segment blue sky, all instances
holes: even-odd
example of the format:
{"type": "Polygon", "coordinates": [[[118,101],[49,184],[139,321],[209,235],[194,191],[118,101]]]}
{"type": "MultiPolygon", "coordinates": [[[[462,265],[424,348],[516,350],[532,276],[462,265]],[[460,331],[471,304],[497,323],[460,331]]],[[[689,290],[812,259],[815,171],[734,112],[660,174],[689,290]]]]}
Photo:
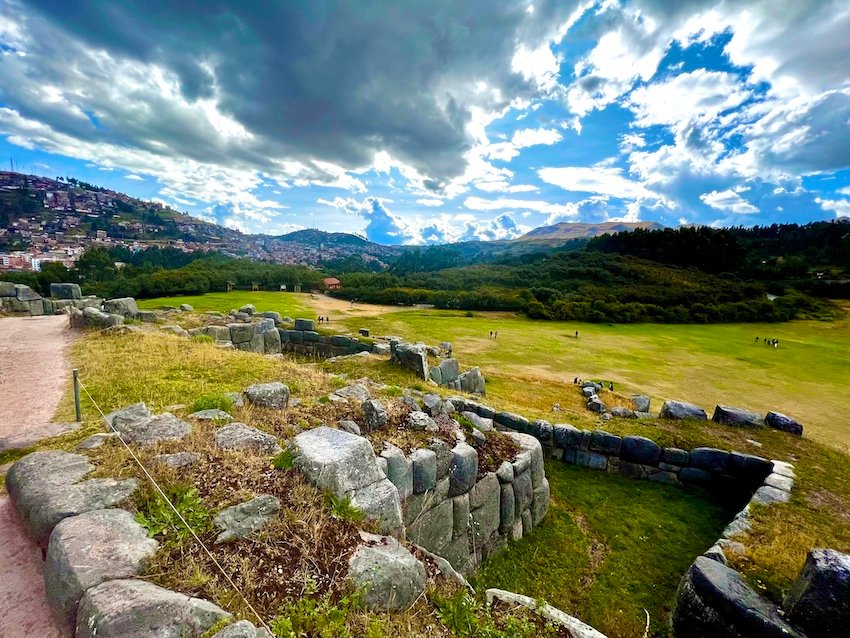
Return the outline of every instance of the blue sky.
{"type": "Polygon", "coordinates": [[[52,176],[71,176],[153,200],[250,233],[280,234],[305,227],[359,233],[381,243],[428,243],[516,237],[537,226],[559,222],[656,221],[666,224],[751,225],[850,217],[850,3],[825,0],[706,2],[698,0],[491,1],[246,3],[177,1],[154,8],[143,0],[116,3],[103,0],[0,0],[0,165],[52,176]]]}

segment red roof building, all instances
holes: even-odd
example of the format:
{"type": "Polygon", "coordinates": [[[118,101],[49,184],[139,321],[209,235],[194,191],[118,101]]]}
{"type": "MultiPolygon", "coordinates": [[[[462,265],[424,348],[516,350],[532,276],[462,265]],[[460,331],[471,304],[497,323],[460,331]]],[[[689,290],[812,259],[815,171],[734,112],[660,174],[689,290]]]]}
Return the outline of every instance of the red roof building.
{"type": "Polygon", "coordinates": [[[326,290],[337,290],[341,289],[341,282],[337,278],[329,277],[323,279],[323,284],[326,290]]]}

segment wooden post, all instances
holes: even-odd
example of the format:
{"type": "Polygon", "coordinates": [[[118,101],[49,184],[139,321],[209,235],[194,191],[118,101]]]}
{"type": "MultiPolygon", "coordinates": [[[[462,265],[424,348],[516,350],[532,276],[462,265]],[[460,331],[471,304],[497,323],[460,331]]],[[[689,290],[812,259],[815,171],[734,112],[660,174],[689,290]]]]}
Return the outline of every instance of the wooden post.
{"type": "Polygon", "coordinates": [[[82,422],[81,414],[80,393],[78,374],[78,369],[73,369],[73,375],[74,397],[75,408],[76,422],[82,422]]]}

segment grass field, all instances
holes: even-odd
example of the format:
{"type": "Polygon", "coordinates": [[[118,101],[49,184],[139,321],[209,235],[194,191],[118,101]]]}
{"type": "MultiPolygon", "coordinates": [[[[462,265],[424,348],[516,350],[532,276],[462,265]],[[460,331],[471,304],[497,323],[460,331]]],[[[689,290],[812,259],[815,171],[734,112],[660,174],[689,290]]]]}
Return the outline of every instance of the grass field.
{"type": "Polygon", "coordinates": [[[847,451],[850,447],[850,424],[845,417],[845,407],[850,401],[850,324],[847,314],[838,322],[801,321],[779,324],[664,325],[654,324],[610,325],[533,321],[507,313],[476,313],[470,318],[459,312],[428,310],[406,310],[371,317],[339,318],[351,330],[367,326],[375,335],[391,334],[432,343],[452,341],[455,354],[464,366],[480,366],[488,380],[488,394],[495,398],[509,398],[520,405],[527,393],[526,411],[549,412],[553,403],[564,403],[565,386],[571,386],[574,378],[599,378],[613,382],[616,390],[624,394],[641,393],[650,395],[657,410],[665,398],[695,402],[710,412],[717,403],[749,408],[763,414],[772,409],[795,417],[805,424],[807,435],[847,451]],[[778,349],[761,344],[763,337],[779,339],[778,349]],[[499,332],[496,339],[489,338],[490,329],[499,332]]]}
{"type": "Polygon", "coordinates": [[[310,299],[310,294],[301,294],[261,291],[256,292],[242,291],[236,291],[228,293],[210,293],[203,295],[157,298],[137,301],[140,309],[157,309],[163,306],[178,306],[185,303],[193,306],[196,311],[217,311],[226,313],[231,310],[237,310],[245,304],[254,304],[258,311],[277,311],[283,316],[300,316],[304,314],[312,315],[312,311],[307,303],[310,299]]]}
{"type": "Polygon", "coordinates": [[[490,559],[472,580],[478,588],[499,587],[544,600],[613,636],[643,636],[646,625],[645,609],[650,615],[650,636],[665,636],[669,634],[667,623],[680,577],[694,558],[714,542],[732,515],[728,508],[706,499],[701,493],[687,492],[675,487],[640,483],[617,476],[592,472],[550,460],[545,470],[553,493],[545,523],[528,537],[510,545],[506,551],[490,559]]]}
{"type": "MultiPolygon", "coordinates": [[[[284,295],[287,311],[273,305],[274,293],[227,295],[148,301],[145,306],[190,302],[197,309],[227,310],[247,302],[294,316],[330,315],[332,328],[353,331],[366,326],[375,335],[391,334],[432,343],[450,339],[463,366],[480,365],[489,381],[487,402],[499,408],[591,429],[601,427],[616,434],[642,434],[663,444],[690,448],[705,445],[738,450],[795,462],[798,478],[790,504],[754,510],[754,529],[747,541],[747,554],[734,562],[753,585],[778,601],[797,574],[809,549],[822,546],[850,552],[850,455],[850,425],[842,414],[850,396],[850,324],[847,317],[831,322],[804,321],[769,325],[598,325],[532,321],[509,313],[473,313],[354,305],[323,297],[284,295]],[[717,402],[746,407],[763,413],[772,408],[799,418],[807,426],[804,439],[766,429],[747,431],[711,424],[615,419],[603,425],[587,411],[572,381],[575,376],[611,380],[620,393],[650,393],[656,412],[665,397],[693,401],[710,411],[717,402]],[[754,343],[755,336],[779,339],[779,349],[754,343]],[[555,402],[562,404],[563,412],[550,412],[555,402]],[[496,339],[489,338],[489,330],[499,331],[496,339]]],[[[728,512],[685,490],[635,482],[556,464],[547,468],[552,484],[552,506],[544,526],[487,565],[479,576],[479,585],[500,585],[559,604],[614,636],[641,636],[647,608],[655,635],[665,635],[665,617],[684,567],[711,544],[728,518],[728,512]]],[[[317,366],[322,369],[425,390],[428,386],[385,360],[356,358],[317,366]]],[[[185,391],[204,376],[193,369],[197,361],[187,369],[173,370],[173,382],[185,391]]],[[[122,382],[104,379],[102,390],[108,394],[122,382]]],[[[165,381],[159,391],[175,400],[165,381]]],[[[226,358],[213,365],[229,366],[226,358]]],[[[248,363],[239,358],[238,370],[248,363]]]]}
{"type": "Polygon", "coordinates": [[[369,327],[374,335],[393,335],[434,343],[451,340],[456,355],[464,366],[480,366],[488,380],[488,394],[497,399],[504,397],[522,405],[522,387],[532,387],[525,410],[548,413],[553,403],[563,403],[564,389],[575,377],[611,380],[619,392],[650,394],[657,410],[664,399],[681,399],[702,405],[709,413],[718,402],[763,412],[776,409],[803,421],[807,435],[846,451],[850,450],[850,425],[843,412],[850,399],[850,312],[837,321],[798,321],[774,324],[723,324],[701,325],[626,324],[616,325],[534,321],[512,313],[475,313],[469,318],[463,312],[372,306],[305,294],[241,291],[197,296],[154,299],[139,302],[143,309],[189,302],[198,311],[211,310],[226,311],[251,302],[260,310],[273,310],[289,316],[331,316],[330,327],[355,331],[361,327],[369,327]],[[764,337],[779,339],[778,349],[761,344],[764,337]],[[498,332],[497,339],[488,338],[491,330],[498,332]]]}

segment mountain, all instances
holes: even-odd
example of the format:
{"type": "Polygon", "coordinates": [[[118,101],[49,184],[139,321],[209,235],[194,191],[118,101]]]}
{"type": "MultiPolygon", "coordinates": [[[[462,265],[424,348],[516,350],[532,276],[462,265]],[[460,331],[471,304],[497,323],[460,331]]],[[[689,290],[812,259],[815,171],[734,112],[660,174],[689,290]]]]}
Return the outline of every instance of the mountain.
{"type": "Polygon", "coordinates": [[[540,241],[557,241],[561,242],[576,239],[585,239],[607,234],[632,231],[636,229],[654,230],[663,229],[663,225],[656,222],[624,222],[582,223],[564,222],[559,224],[538,227],[513,241],[519,242],[531,240],[540,241]]]}

